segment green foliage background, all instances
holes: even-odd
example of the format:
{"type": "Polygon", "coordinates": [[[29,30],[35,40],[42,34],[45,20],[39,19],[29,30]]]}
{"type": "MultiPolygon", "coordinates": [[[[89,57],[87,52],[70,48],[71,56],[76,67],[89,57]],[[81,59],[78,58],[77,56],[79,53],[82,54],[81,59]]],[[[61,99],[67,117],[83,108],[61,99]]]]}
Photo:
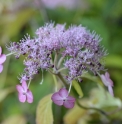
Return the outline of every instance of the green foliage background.
{"type": "MultiPolygon", "coordinates": [[[[11,41],[15,41],[17,42],[27,33],[31,35],[32,37],[36,35],[34,33],[36,29],[43,25],[47,22],[53,21],[57,24],[58,23],[66,23],[68,27],[69,25],[74,24],[78,25],[81,24],[86,27],[92,31],[93,30],[97,32],[103,39],[101,43],[107,49],[109,54],[105,60],[106,66],[111,76],[111,78],[114,82],[114,91],[115,97],[119,98],[119,100],[122,100],[122,0],[82,0],[80,4],[84,3],[84,7],[76,8],[72,10],[62,7],[51,9],[46,8],[43,6],[39,6],[35,5],[33,0],[27,0],[23,1],[15,0],[0,0],[0,46],[2,46],[4,53],[8,53],[5,47],[5,45],[11,41]]],[[[22,72],[24,68],[23,63],[23,56],[18,60],[15,59],[13,55],[12,57],[8,57],[6,62],[4,65],[4,71],[0,75],[0,124],[35,124],[36,113],[36,109],[39,101],[41,99],[46,95],[54,92],[54,84],[53,77],[48,73],[44,71],[44,81],[42,85],[39,84],[41,80],[41,74],[37,75],[32,82],[30,89],[32,90],[34,97],[34,103],[30,104],[26,103],[23,104],[18,101],[17,92],[15,87],[19,82],[17,76],[22,72]]],[[[54,123],[56,124],[99,124],[104,124],[98,112],[94,112],[90,114],[88,110],[82,110],[79,112],[80,108],[73,110],[74,114],[65,115],[71,111],[69,111],[62,107],[63,108],[53,105],[54,123]],[[67,116],[76,119],[68,123],[67,116]],[[81,112],[83,112],[77,117],[75,117],[75,113],[76,115],[81,112]],[[83,121],[85,115],[85,121],[83,121]]],[[[93,89],[97,87],[97,86],[94,80],[90,80],[84,79],[84,81],[81,85],[84,94],[84,98],[91,99],[90,94],[93,89]]],[[[110,123],[109,121],[105,123],[116,124],[122,124],[122,114],[121,109],[110,115],[110,123]]],[[[104,106],[98,106],[107,111],[111,109],[111,105],[104,108],[104,106]]],[[[99,99],[101,99],[102,95],[101,97],[99,93],[99,99]]],[[[113,107],[112,110],[116,109],[116,107],[113,107]]],[[[115,101],[114,98],[111,102],[115,101]]],[[[115,102],[115,106],[117,105],[115,102]]]]}

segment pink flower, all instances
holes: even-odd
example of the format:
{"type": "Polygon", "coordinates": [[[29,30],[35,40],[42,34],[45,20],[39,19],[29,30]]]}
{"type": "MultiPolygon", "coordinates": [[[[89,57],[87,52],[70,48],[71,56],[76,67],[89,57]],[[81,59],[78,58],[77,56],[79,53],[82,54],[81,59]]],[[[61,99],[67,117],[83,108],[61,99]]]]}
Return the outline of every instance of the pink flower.
{"type": "Polygon", "coordinates": [[[21,85],[17,85],[16,88],[18,92],[18,97],[20,102],[24,103],[26,100],[28,103],[32,103],[33,101],[33,95],[31,91],[29,90],[25,81],[23,81],[22,83],[22,87],[21,85]]]}
{"type": "Polygon", "coordinates": [[[70,96],[68,96],[68,90],[67,92],[66,88],[63,88],[61,89],[57,92],[53,94],[51,98],[54,103],[60,106],[64,105],[66,108],[73,108],[74,106],[75,98],[74,98],[70,96]]]}
{"type": "Polygon", "coordinates": [[[108,72],[106,72],[105,75],[102,75],[100,76],[102,81],[104,84],[104,85],[108,87],[108,90],[111,95],[114,96],[113,89],[112,90],[113,84],[113,82],[110,78],[110,76],[108,72]]]}
{"type": "Polygon", "coordinates": [[[0,74],[3,70],[3,65],[1,65],[5,62],[6,58],[6,55],[4,54],[2,54],[2,48],[0,46],[0,74]]]}

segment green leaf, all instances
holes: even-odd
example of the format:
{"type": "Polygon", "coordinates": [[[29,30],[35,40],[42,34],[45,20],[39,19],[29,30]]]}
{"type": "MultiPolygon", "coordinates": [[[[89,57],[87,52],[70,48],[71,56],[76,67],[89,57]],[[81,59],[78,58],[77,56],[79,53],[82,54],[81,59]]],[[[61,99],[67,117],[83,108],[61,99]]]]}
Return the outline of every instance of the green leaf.
{"type": "Polygon", "coordinates": [[[51,98],[52,94],[50,94],[48,95],[42,99],[40,101],[37,107],[36,118],[36,124],[53,124],[53,118],[52,107],[52,103],[51,98]]]}
{"type": "Polygon", "coordinates": [[[77,124],[78,121],[82,118],[83,119],[85,114],[86,116],[87,114],[87,110],[80,108],[77,104],[74,106],[75,107],[71,109],[65,114],[64,119],[64,123],[67,124],[77,124]]]}
{"type": "Polygon", "coordinates": [[[20,115],[13,115],[7,118],[4,119],[6,120],[1,123],[3,124],[27,124],[27,122],[24,116],[20,115]]]}
{"type": "Polygon", "coordinates": [[[8,96],[6,95],[10,95],[8,94],[14,91],[14,88],[12,87],[9,88],[4,89],[0,89],[0,102],[1,102],[8,96]]]}
{"type": "Polygon", "coordinates": [[[116,98],[110,95],[110,94],[107,90],[107,92],[103,89],[104,88],[99,85],[98,86],[99,86],[99,89],[93,89],[90,95],[91,98],[90,102],[91,100],[91,104],[92,104],[96,107],[100,108],[105,107],[114,107],[115,106],[122,107],[122,103],[120,99],[118,98],[116,98]]]}
{"type": "Polygon", "coordinates": [[[80,98],[83,97],[83,93],[81,88],[79,84],[76,80],[72,80],[74,81],[72,82],[74,87],[78,94],[79,94],[80,98]]]}

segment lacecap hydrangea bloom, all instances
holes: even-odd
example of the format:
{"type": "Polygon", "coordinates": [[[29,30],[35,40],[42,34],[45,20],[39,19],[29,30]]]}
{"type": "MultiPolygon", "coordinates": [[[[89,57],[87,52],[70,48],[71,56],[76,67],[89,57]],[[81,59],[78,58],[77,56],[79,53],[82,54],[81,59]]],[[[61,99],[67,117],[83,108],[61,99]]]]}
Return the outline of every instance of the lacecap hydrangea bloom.
{"type": "MultiPolygon", "coordinates": [[[[89,71],[93,73],[95,75],[100,74],[100,72],[106,70],[104,69],[104,65],[102,62],[103,57],[107,55],[106,51],[105,51],[103,46],[100,45],[100,41],[102,40],[99,35],[98,36],[95,32],[91,32],[87,29],[81,25],[77,26],[73,25],[67,29],[64,24],[59,24],[55,25],[54,23],[48,23],[41,27],[35,32],[36,36],[32,38],[28,35],[19,42],[12,42],[8,45],[7,46],[8,51],[10,51],[9,55],[14,54],[18,60],[21,55],[25,55],[25,59],[24,59],[23,63],[25,66],[23,73],[20,76],[20,83],[24,82],[29,82],[28,89],[32,79],[35,77],[33,76],[37,74],[41,71],[39,70],[44,70],[48,71],[53,74],[57,75],[60,78],[66,81],[66,84],[70,86],[71,85],[73,80],[82,80],[81,76],[82,76],[83,72],[89,71]]],[[[55,98],[53,96],[52,100],[55,102],[55,98]]],[[[69,92],[66,97],[67,99],[69,94],[69,92]]]]}

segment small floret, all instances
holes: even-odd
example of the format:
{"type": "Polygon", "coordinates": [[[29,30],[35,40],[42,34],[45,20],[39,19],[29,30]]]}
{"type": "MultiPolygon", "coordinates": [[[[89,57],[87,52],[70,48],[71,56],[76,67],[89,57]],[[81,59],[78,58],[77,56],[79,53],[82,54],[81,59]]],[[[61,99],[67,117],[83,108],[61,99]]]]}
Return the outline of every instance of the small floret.
{"type": "Polygon", "coordinates": [[[67,92],[66,88],[63,88],[61,89],[57,92],[53,94],[51,98],[54,103],[60,106],[62,106],[62,105],[67,108],[73,108],[74,106],[75,100],[76,99],[70,96],[68,96],[68,90],[67,92]]]}
{"type": "Polygon", "coordinates": [[[4,54],[2,54],[2,48],[0,46],[0,74],[3,70],[3,63],[4,63],[6,59],[6,55],[4,54]]]}
{"type": "Polygon", "coordinates": [[[18,97],[20,102],[24,103],[26,100],[28,103],[32,103],[33,101],[33,95],[31,91],[29,90],[25,81],[24,82],[23,80],[22,85],[17,85],[16,88],[18,92],[18,97]]]}
{"type": "Polygon", "coordinates": [[[108,72],[106,72],[104,76],[103,74],[100,76],[102,81],[107,88],[108,86],[108,90],[111,95],[114,96],[113,89],[112,90],[113,85],[113,82],[110,78],[110,76],[108,72]]]}

